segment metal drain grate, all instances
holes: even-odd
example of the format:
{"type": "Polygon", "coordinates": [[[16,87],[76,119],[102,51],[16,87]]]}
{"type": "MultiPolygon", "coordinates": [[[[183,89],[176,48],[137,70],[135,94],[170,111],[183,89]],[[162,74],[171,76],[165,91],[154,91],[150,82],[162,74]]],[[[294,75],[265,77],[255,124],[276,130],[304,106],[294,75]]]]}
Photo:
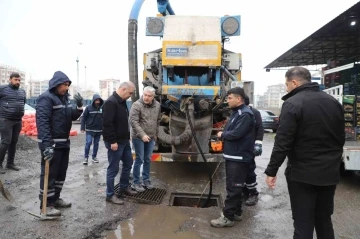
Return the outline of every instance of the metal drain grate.
{"type": "MultiPolygon", "coordinates": [[[[124,197],[134,200],[140,203],[151,204],[160,204],[163,198],[166,193],[166,191],[165,189],[155,188],[151,190],[146,190],[143,192],[133,195],[123,194],[124,197]]],[[[119,184],[117,184],[114,188],[114,190],[117,194],[119,190],[119,184]]]]}

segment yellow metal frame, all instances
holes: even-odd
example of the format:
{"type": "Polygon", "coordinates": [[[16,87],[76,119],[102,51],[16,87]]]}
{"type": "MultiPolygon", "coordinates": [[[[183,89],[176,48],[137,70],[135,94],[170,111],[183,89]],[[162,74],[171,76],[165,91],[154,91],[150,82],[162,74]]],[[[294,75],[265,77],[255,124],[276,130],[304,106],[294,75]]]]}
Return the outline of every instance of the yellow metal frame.
{"type": "Polygon", "coordinates": [[[162,54],[162,64],[164,65],[181,66],[220,66],[221,64],[221,42],[217,41],[198,41],[194,43],[190,41],[163,41],[162,54]],[[166,47],[169,45],[183,46],[204,45],[215,45],[217,46],[218,54],[216,59],[192,59],[179,57],[177,58],[174,57],[170,58],[166,57],[166,47]]]}

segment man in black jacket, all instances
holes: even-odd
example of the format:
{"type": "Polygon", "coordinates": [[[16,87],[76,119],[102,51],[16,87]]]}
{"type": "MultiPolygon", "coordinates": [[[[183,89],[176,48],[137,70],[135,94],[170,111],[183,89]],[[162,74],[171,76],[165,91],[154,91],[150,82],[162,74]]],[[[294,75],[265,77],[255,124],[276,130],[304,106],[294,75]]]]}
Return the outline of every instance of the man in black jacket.
{"type": "Polygon", "coordinates": [[[119,166],[121,160],[122,162],[122,170],[120,178],[119,197],[124,193],[131,194],[136,194],[137,192],[132,190],[130,187],[129,179],[133,161],[130,143],[130,125],[128,121],[129,112],[127,107],[126,100],[135,92],[135,86],[131,81],[127,81],[120,84],[119,88],[105,101],[103,108],[103,137],[105,145],[108,150],[108,159],[109,165],[107,169],[107,179],[106,201],[112,203],[120,205],[124,203],[121,199],[115,196],[114,187],[114,180],[119,171],[119,166]]]}
{"type": "Polygon", "coordinates": [[[315,228],[318,239],[334,239],[334,233],[331,218],[334,207],[334,196],[336,185],[340,179],[340,166],[345,139],[344,126],[344,114],[341,104],[333,97],[319,90],[319,85],[311,82],[311,74],[305,67],[293,67],[287,71],[285,75],[288,94],[283,97],[284,102],[281,110],[279,127],[276,134],[274,146],[270,160],[266,170],[266,182],[270,188],[275,188],[276,174],[287,156],[288,164],[285,174],[287,181],[294,223],[294,238],[313,238],[313,232],[315,228]]]}
{"type": "Polygon", "coordinates": [[[92,163],[100,163],[97,159],[97,155],[99,144],[100,139],[102,132],[103,123],[102,106],[104,101],[102,99],[99,94],[94,94],[93,97],[92,104],[87,106],[84,111],[83,115],[81,119],[81,131],[82,133],[86,131],[86,136],[85,153],[84,158],[83,165],[88,165],[88,159],[92,142],[93,142],[92,163]]]}
{"type": "Polygon", "coordinates": [[[249,107],[253,113],[255,118],[255,139],[254,152],[254,156],[253,160],[249,163],[249,169],[247,173],[246,183],[246,187],[244,187],[244,195],[247,199],[244,203],[248,206],[252,206],[256,204],[258,200],[258,197],[259,193],[256,188],[257,184],[256,177],[257,176],[255,172],[256,167],[255,158],[256,156],[260,156],[262,153],[262,142],[264,134],[264,129],[263,127],[261,115],[259,111],[253,107],[249,106],[250,102],[249,98],[247,95],[245,98],[245,105],[249,107]]]}
{"type": "Polygon", "coordinates": [[[228,96],[227,102],[232,111],[223,132],[218,132],[217,136],[223,140],[224,142],[223,156],[225,160],[226,174],[226,184],[227,196],[224,203],[225,205],[221,214],[220,218],[211,220],[211,226],[216,227],[231,227],[234,225],[234,221],[240,221],[242,218],[242,192],[244,187],[249,164],[254,157],[254,128],[255,122],[253,113],[244,103],[244,99],[246,95],[243,89],[239,87],[236,87],[229,90],[227,94],[228,96]]]}
{"type": "Polygon", "coordinates": [[[5,158],[6,151],[8,153],[7,158],[7,163],[6,168],[12,170],[19,171],[19,169],[14,163],[15,156],[16,150],[16,146],[18,139],[22,126],[22,118],[24,114],[24,105],[26,101],[26,95],[24,90],[19,88],[21,79],[20,75],[17,73],[12,73],[10,76],[9,83],[8,85],[0,86],[0,131],[1,135],[0,154],[0,174],[4,174],[5,171],[2,165],[5,158]]]}
{"type": "Polygon", "coordinates": [[[60,198],[60,194],[62,190],[66,177],[69,162],[70,146],[70,141],[69,136],[72,125],[72,121],[77,119],[83,111],[83,98],[77,93],[74,97],[77,105],[76,108],[70,103],[68,90],[71,82],[67,75],[60,71],[56,71],[49,83],[49,89],[40,95],[37,100],[36,107],[36,123],[38,131],[38,142],[41,153],[40,195],[39,193],[40,205],[42,209],[42,205],[44,186],[45,164],[46,159],[50,162],[46,214],[49,216],[58,216],[62,214],[57,208],[62,208],[71,207],[71,203],[67,202],[60,198]]]}

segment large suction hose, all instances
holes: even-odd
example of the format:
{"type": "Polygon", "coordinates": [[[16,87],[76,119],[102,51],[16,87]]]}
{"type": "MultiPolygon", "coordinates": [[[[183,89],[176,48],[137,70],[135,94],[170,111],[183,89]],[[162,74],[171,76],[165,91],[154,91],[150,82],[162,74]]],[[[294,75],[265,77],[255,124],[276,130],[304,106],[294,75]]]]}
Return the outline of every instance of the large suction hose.
{"type": "Polygon", "coordinates": [[[141,7],[144,1],[145,0],[135,0],[130,15],[128,23],[128,53],[129,75],[129,80],[133,83],[134,83],[136,91],[135,92],[132,96],[132,102],[134,102],[139,99],[140,95],[139,94],[138,75],[137,48],[137,43],[138,17],[141,7]]]}
{"type": "Polygon", "coordinates": [[[208,167],[206,158],[203,152],[200,144],[196,135],[194,127],[195,121],[194,117],[190,117],[194,115],[194,105],[192,104],[184,106],[187,108],[185,110],[186,114],[191,130],[193,137],[196,143],[198,149],[201,155],[206,167],[208,172],[210,185],[209,190],[209,192],[206,200],[202,206],[201,205],[202,208],[206,207],[206,206],[210,200],[212,195],[213,184],[212,179],[212,175],[209,167],[208,167]],[[189,111],[191,111],[191,114],[190,113],[189,111]]]}
{"type": "MultiPolygon", "coordinates": [[[[134,102],[140,98],[138,78],[138,64],[137,60],[138,56],[137,49],[137,40],[138,22],[138,18],[140,11],[141,7],[145,0],[135,0],[130,15],[128,23],[128,53],[129,75],[129,79],[135,86],[136,91],[132,96],[132,102],[134,102]]],[[[159,12],[164,15],[168,14],[173,15],[175,14],[168,0],[157,0],[158,8],[159,12]]]]}

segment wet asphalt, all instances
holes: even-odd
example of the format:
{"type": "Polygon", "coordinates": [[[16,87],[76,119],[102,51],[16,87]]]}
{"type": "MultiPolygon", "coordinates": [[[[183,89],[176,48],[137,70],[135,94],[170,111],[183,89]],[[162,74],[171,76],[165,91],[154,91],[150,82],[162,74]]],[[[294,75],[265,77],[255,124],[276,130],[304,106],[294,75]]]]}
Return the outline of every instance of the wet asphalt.
{"type": "MultiPolygon", "coordinates": [[[[184,163],[158,162],[152,164],[151,177],[156,187],[166,189],[166,193],[159,205],[153,205],[138,203],[127,199],[122,206],[113,205],[105,202],[105,182],[107,162],[106,151],[101,141],[98,156],[99,164],[82,165],[85,136],[81,134],[71,138],[72,145],[69,169],[62,196],[65,200],[69,200],[74,204],[70,209],[62,209],[63,218],[58,221],[40,221],[26,212],[39,213],[39,186],[40,158],[36,143],[27,139],[23,140],[24,147],[19,146],[16,158],[18,165],[23,169],[19,172],[9,171],[0,177],[5,186],[16,200],[16,204],[8,202],[0,195],[0,239],[29,238],[74,238],[143,239],[172,239],[183,238],[230,239],[234,238],[255,239],[269,238],[292,239],[293,229],[290,206],[285,179],[283,175],[284,166],[280,169],[276,188],[272,191],[265,186],[263,172],[269,160],[274,139],[274,133],[265,133],[263,155],[256,158],[258,179],[259,201],[257,205],[250,207],[244,205],[243,220],[231,228],[212,228],[209,224],[210,220],[219,217],[223,200],[225,199],[225,176],[223,164],[212,163],[209,168],[214,175],[213,182],[213,193],[219,197],[219,205],[206,208],[200,208],[195,205],[179,206],[170,206],[173,201],[172,193],[208,194],[208,171],[203,163],[184,163]]],[[[336,190],[333,220],[335,230],[340,239],[360,239],[360,177],[352,173],[347,173],[342,179],[336,190]]],[[[79,125],[74,125],[73,129],[78,129],[79,125]]]]}

